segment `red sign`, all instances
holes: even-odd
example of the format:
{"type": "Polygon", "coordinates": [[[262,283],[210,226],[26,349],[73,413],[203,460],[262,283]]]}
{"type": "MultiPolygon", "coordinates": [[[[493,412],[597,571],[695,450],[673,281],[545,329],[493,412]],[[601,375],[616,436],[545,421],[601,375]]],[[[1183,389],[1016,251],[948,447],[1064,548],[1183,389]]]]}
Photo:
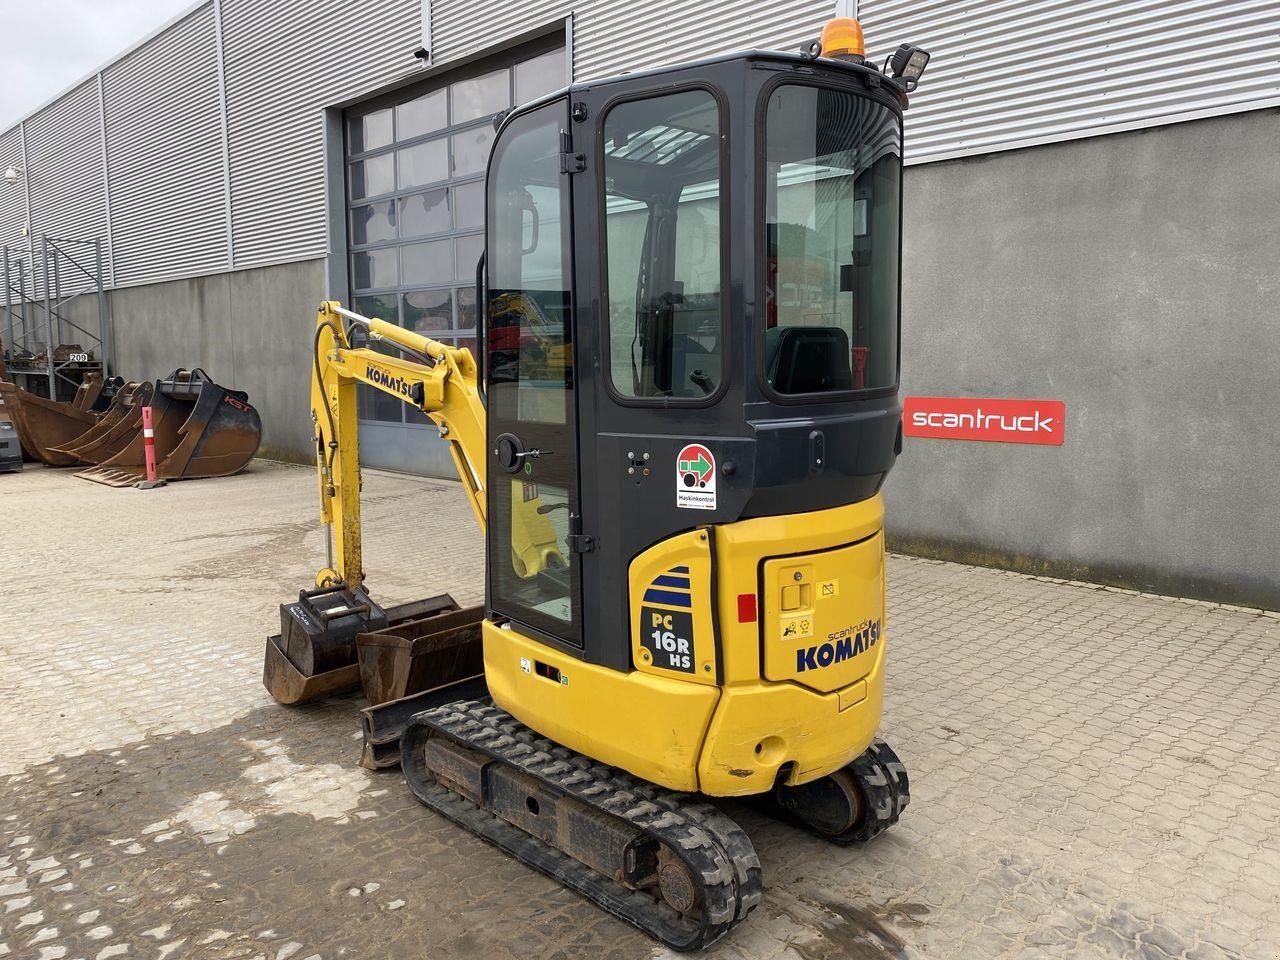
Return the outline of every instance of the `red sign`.
{"type": "Polygon", "coordinates": [[[907,397],[904,402],[903,431],[905,436],[982,441],[1054,445],[1062,445],[1065,437],[1065,405],[1063,401],[980,398],[907,397]]]}

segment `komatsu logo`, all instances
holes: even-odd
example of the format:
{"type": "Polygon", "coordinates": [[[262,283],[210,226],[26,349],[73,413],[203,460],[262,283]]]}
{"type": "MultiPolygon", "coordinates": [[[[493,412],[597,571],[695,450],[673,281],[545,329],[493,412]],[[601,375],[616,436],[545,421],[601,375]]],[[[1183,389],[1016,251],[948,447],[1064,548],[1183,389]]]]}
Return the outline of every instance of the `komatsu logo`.
{"type": "Polygon", "coordinates": [[[379,368],[371,364],[367,364],[366,371],[366,378],[371,382],[396,392],[406,397],[412,397],[414,392],[413,388],[414,384],[401,377],[393,375],[388,371],[379,368]]]}
{"type": "Polygon", "coordinates": [[[878,642],[881,632],[881,623],[879,619],[863,621],[859,626],[852,626],[829,634],[827,642],[797,650],[797,672],[827,667],[854,657],[873,648],[878,642]]]}

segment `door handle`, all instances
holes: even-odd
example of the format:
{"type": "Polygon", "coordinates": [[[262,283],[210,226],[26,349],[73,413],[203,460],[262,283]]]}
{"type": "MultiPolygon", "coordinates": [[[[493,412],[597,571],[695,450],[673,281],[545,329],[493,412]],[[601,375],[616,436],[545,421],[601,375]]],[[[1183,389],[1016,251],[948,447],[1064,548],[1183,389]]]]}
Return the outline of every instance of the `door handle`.
{"type": "Polygon", "coordinates": [[[513,474],[519,472],[526,459],[533,460],[539,459],[543,454],[549,454],[553,451],[545,451],[538,448],[525,449],[521,440],[513,434],[504,433],[496,439],[493,451],[499,466],[507,472],[513,474]]]}

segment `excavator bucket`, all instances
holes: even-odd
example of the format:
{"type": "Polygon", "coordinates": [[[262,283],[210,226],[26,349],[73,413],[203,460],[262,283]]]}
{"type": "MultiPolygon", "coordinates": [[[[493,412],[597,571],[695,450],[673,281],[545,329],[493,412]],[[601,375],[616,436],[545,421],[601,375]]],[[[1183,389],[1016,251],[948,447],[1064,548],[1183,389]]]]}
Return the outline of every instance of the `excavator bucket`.
{"type": "Polygon", "coordinates": [[[157,446],[158,472],[163,479],[227,476],[242,470],[257,451],[261,440],[261,423],[258,411],[249,403],[246,392],[229,390],[215,383],[202,370],[196,369],[184,378],[178,375],[157,385],[157,393],[165,397],[169,405],[181,411],[185,405],[189,415],[179,428],[176,445],[166,449],[157,446]]]}
{"type": "Polygon", "coordinates": [[[298,602],[280,605],[281,633],[267,638],[263,683],[274,699],[283,704],[299,704],[364,685],[366,696],[374,703],[421,692],[423,683],[443,684],[479,673],[479,609],[462,611],[448,594],[381,609],[363,590],[338,585],[299,592],[298,602]]]}
{"type": "Polygon", "coordinates": [[[96,424],[80,436],[54,450],[72,456],[79,464],[100,464],[121,452],[142,428],[142,408],[151,402],[154,387],[150,381],[128,383],[116,393],[96,424]]]}
{"type": "Polygon", "coordinates": [[[486,699],[490,696],[482,671],[399,699],[365,707],[360,711],[363,743],[360,765],[371,771],[399,766],[401,762],[401,739],[405,728],[413,716],[423,711],[457,701],[486,699]]]}
{"type": "Polygon", "coordinates": [[[73,441],[96,424],[100,415],[91,411],[77,408],[74,404],[48,400],[7,382],[0,381],[0,397],[17,431],[22,447],[33,457],[50,466],[71,466],[77,462],[74,456],[55,449],[73,441]]]}
{"type": "Polygon", "coordinates": [[[374,770],[400,763],[400,736],[410,715],[453,700],[485,696],[481,634],[484,607],[477,606],[458,610],[446,610],[358,636],[356,645],[361,685],[369,706],[361,711],[363,739],[361,765],[374,770]]]}
{"type": "Polygon", "coordinates": [[[72,401],[72,406],[79,410],[91,412],[101,410],[97,405],[106,385],[101,373],[94,372],[86,374],[72,401]]]}
{"type": "Polygon", "coordinates": [[[483,606],[457,610],[446,610],[421,618],[358,635],[356,644],[362,689],[371,707],[399,699],[483,672],[480,624],[484,616],[483,606]]]}
{"type": "MultiPolygon", "coordinates": [[[[113,403],[116,396],[127,384],[122,376],[112,376],[104,379],[96,398],[87,398],[87,404],[83,409],[99,413],[105,412],[113,403]]],[[[97,376],[95,373],[88,376],[97,376]]]]}
{"type": "MultiPolygon", "coordinates": [[[[202,369],[178,369],[168,377],[156,380],[151,398],[155,452],[158,478],[170,480],[188,479],[231,475],[244,468],[257,450],[261,439],[261,419],[244,392],[229,390],[213,381],[202,369]]],[[[130,486],[145,477],[145,451],[143,434],[139,423],[138,429],[123,447],[90,469],[80,472],[77,476],[111,486],[130,486]]]]}

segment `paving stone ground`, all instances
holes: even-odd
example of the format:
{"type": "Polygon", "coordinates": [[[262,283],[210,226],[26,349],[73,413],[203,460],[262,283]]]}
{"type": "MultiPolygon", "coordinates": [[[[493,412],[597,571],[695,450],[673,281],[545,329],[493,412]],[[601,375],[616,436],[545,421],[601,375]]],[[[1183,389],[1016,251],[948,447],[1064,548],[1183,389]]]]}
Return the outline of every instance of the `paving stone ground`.
{"type": "MultiPolygon", "coordinates": [[[[397,774],[362,771],[354,697],[302,709],[277,707],[260,686],[262,646],[282,600],[306,584],[324,557],[311,470],[258,462],[238,478],[182,483],[148,493],[95,486],[63,472],[33,468],[0,479],[0,563],[5,598],[0,667],[0,958],[111,958],[652,958],[666,955],[652,942],[414,803],[397,774]]],[[[865,848],[835,849],[730,803],[724,807],[751,832],[765,868],[766,898],[749,922],[707,954],[719,958],[1145,958],[1280,958],[1280,619],[1266,614],[902,557],[890,558],[889,676],[883,732],[910,769],[913,801],[900,824],[865,848]]],[[[366,474],[367,570],[375,596],[392,603],[447,590],[466,603],[482,596],[482,543],[457,485],[372,472],[366,474]]]]}

